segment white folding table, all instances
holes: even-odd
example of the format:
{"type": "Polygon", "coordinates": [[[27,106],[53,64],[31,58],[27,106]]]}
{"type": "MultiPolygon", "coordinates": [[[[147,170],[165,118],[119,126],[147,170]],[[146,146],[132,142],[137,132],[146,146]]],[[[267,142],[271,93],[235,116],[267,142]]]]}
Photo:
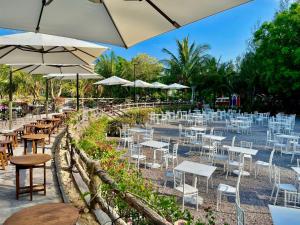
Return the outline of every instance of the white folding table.
{"type": "Polygon", "coordinates": [[[300,209],[284,207],[272,205],[268,205],[272,219],[274,225],[299,225],[300,223],[300,209]]]}
{"type": "Polygon", "coordinates": [[[173,169],[180,172],[186,173],[189,173],[196,176],[195,177],[194,183],[196,186],[197,182],[197,176],[199,176],[206,177],[207,181],[206,190],[207,193],[208,191],[208,182],[214,172],[217,168],[218,167],[203,164],[190,161],[184,161],[178,165],[173,169]]]}
{"type": "Polygon", "coordinates": [[[155,168],[159,168],[160,166],[160,164],[156,163],[156,153],[155,149],[160,149],[166,147],[170,146],[169,145],[169,143],[158,141],[152,140],[148,140],[150,141],[147,141],[140,143],[141,146],[148,147],[154,150],[153,155],[153,163],[147,163],[148,167],[155,168]]]}

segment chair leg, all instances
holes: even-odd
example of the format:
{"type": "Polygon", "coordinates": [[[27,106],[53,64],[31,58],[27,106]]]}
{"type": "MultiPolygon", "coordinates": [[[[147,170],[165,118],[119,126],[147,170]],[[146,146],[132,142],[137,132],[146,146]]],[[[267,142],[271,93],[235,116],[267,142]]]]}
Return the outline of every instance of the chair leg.
{"type": "Polygon", "coordinates": [[[279,188],[277,188],[276,197],[275,195],[274,205],[276,205],[277,199],[279,192],[279,188]]]}
{"type": "Polygon", "coordinates": [[[271,193],[270,200],[271,201],[275,190],[275,186],[274,185],[271,193]]]}

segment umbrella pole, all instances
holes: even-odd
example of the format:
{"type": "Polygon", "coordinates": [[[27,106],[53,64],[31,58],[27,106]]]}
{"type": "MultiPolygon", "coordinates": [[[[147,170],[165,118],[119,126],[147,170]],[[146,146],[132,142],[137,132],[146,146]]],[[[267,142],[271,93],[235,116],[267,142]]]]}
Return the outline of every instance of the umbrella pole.
{"type": "Polygon", "coordinates": [[[46,104],[45,102],[46,111],[45,109],[46,114],[46,118],[48,118],[48,105],[49,91],[49,81],[50,80],[46,79],[46,94],[45,92],[46,98],[46,104]]]}
{"type": "Polygon", "coordinates": [[[13,94],[12,79],[13,71],[12,73],[12,68],[10,68],[9,81],[9,128],[11,131],[12,127],[12,114],[13,94]]]}
{"type": "Polygon", "coordinates": [[[79,75],[77,72],[76,77],[76,91],[77,105],[77,111],[79,111],[79,75]]]}

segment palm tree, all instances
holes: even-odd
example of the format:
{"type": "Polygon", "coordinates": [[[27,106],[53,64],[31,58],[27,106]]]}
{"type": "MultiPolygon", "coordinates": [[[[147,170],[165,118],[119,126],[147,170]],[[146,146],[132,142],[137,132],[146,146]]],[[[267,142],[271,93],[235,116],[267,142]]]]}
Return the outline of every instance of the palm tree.
{"type": "Polygon", "coordinates": [[[189,38],[187,37],[181,41],[177,40],[177,56],[173,53],[165,48],[162,51],[171,57],[162,61],[166,67],[166,72],[170,80],[181,83],[187,85],[195,85],[194,81],[196,77],[200,75],[201,67],[203,63],[208,56],[206,53],[209,48],[209,46],[205,44],[203,45],[196,45],[195,41],[191,45],[189,42],[189,38]]]}

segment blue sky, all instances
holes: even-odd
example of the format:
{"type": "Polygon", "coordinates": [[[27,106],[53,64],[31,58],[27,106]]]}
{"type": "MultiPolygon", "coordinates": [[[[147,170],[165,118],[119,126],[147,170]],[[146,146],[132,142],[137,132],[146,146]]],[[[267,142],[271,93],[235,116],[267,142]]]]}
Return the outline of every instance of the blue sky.
{"type": "MultiPolygon", "coordinates": [[[[272,19],[279,5],[279,0],[254,0],[254,1],[227,11],[218,14],[207,18],[179,29],[159,36],[134,46],[129,49],[125,49],[113,46],[109,46],[117,54],[129,59],[140,53],[146,53],[159,59],[167,57],[162,51],[162,48],[166,48],[174,52],[176,51],[175,39],[181,39],[188,35],[191,41],[194,41],[200,44],[209,44],[212,49],[208,52],[215,57],[222,57],[222,61],[231,60],[235,60],[236,57],[244,53],[247,46],[247,42],[251,37],[254,29],[258,24],[272,19]]],[[[0,29],[0,35],[13,33],[13,31],[0,29]]]]}

